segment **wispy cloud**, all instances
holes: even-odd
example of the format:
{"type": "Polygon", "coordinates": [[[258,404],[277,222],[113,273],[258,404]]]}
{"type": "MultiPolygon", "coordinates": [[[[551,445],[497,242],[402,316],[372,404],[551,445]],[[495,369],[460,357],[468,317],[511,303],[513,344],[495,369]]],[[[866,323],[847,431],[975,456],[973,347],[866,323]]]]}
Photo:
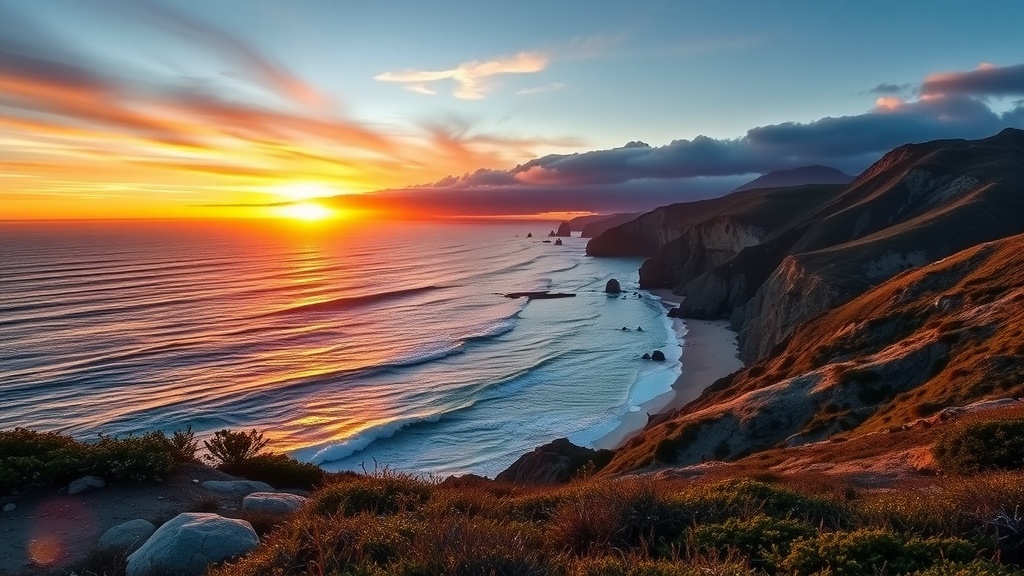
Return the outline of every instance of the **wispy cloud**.
{"type": "Polygon", "coordinates": [[[484,61],[467,61],[454,68],[445,70],[424,70],[410,69],[379,74],[374,79],[381,81],[408,84],[425,88],[427,83],[449,80],[456,82],[453,94],[456,98],[470,100],[484,99],[491,88],[485,80],[494,76],[506,74],[525,74],[543,71],[551,60],[548,54],[541,52],[521,52],[513,56],[501,57],[484,61]]]}
{"type": "Polygon", "coordinates": [[[947,72],[929,75],[922,85],[920,91],[922,95],[962,95],[1008,97],[1024,95],[1024,64],[1001,67],[988,63],[982,63],[975,70],[964,72],[947,72]]]}
{"type": "MultiPolygon", "coordinates": [[[[32,34],[20,33],[25,27],[0,27],[0,174],[0,201],[7,215],[18,209],[9,199],[62,196],[69,203],[115,191],[130,190],[140,202],[167,210],[171,190],[192,204],[264,201],[299,174],[306,180],[328,182],[338,190],[361,191],[398,187],[484,167],[508,166],[535,156],[535,149],[579,145],[578,141],[522,137],[483,132],[471,122],[440,119],[433,124],[395,125],[369,124],[341,114],[329,105],[332,96],[317,89],[284,64],[275,62],[252,46],[209,25],[172,12],[169,4],[154,10],[124,10],[121,3],[97,3],[99,9],[111,8],[110,18],[125,19],[125,25],[167,35],[193,50],[199,46],[212,67],[229,71],[241,83],[195,82],[153,72],[126,69],[124,61],[85,57],[88,51],[74,45],[62,46],[57,30],[50,29],[42,19],[19,14],[17,20],[32,24],[32,34]],[[271,102],[249,100],[251,88],[277,96],[271,102]]],[[[527,54],[504,61],[483,62],[465,66],[459,77],[469,79],[465,90],[483,89],[473,83],[495,74],[529,70],[546,64],[545,58],[527,54]]],[[[406,87],[420,92],[434,90],[413,81],[406,87]]],[[[121,205],[108,205],[102,209],[117,212],[121,205]]],[[[12,15],[6,5],[0,18],[12,15]]]]}
{"type": "Polygon", "coordinates": [[[545,85],[524,89],[517,91],[517,94],[522,95],[529,95],[542,93],[560,90],[567,86],[565,83],[557,82],[553,82],[545,85]]]}
{"type": "Polygon", "coordinates": [[[404,87],[407,89],[407,90],[421,94],[428,95],[436,95],[437,91],[430,88],[423,84],[411,84],[404,87]]]}

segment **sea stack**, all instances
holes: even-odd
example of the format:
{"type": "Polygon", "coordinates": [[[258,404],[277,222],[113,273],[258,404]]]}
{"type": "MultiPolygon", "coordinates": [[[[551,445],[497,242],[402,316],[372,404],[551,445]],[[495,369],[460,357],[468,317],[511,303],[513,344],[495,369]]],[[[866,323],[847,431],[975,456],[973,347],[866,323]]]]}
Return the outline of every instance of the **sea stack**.
{"type": "Polygon", "coordinates": [[[615,279],[609,279],[606,284],[605,289],[605,293],[610,294],[617,294],[621,293],[621,288],[619,282],[615,279]]]}
{"type": "Polygon", "coordinates": [[[555,235],[559,237],[571,237],[571,228],[569,222],[562,221],[560,224],[555,235]]]}
{"type": "Polygon", "coordinates": [[[555,242],[554,240],[554,245],[559,246],[560,246],[563,244],[561,238],[556,238],[555,242]]]}

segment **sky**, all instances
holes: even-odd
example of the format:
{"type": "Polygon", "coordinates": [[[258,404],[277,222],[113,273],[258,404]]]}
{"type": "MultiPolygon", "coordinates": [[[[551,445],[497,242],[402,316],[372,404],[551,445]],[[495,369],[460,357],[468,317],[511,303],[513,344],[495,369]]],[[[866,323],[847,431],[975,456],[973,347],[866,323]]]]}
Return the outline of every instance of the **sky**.
{"type": "Polygon", "coordinates": [[[770,170],[822,163],[855,175],[896,145],[940,138],[978,138],[1024,124],[1024,42],[1019,41],[1024,2],[993,2],[733,0],[612,2],[599,0],[550,2],[265,0],[0,0],[0,219],[206,217],[296,214],[278,205],[340,194],[331,206],[428,213],[503,214],[647,209],[659,204],[716,195],[770,170]]]}

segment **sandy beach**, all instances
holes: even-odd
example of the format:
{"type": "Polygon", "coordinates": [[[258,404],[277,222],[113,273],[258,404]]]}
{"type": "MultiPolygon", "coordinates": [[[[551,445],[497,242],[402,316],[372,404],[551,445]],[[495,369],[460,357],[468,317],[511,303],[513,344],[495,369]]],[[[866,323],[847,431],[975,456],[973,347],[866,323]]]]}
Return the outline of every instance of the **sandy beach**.
{"type": "MultiPolygon", "coordinates": [[[[736,333],[730,330],[728,320],[688,320],[672,319],[672,326],[682,345],[682,354],[680,358],[682,373],[672,386],[672,390],[641,404],[638,410],[627,413],[617,427],[593,443],[595,448],[615,449],[646,426],[649,416],[681,407],[698,397],[703,390],[717,380],[743,367],[743,363],[737,357],[738,350],[736,333]]],[[[679,304],[679,297],[666,290],[651,290],[652,293],[660,297],[666,306],[679,304]]]]}

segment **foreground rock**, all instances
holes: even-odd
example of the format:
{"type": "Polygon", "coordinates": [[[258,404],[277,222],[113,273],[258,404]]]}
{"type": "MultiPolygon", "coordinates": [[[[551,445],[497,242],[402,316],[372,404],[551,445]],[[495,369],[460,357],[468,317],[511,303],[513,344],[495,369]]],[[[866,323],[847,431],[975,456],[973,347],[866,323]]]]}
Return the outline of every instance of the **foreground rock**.
{"type": "Polygon", "coordinates": [[[245,495],[257,492],[273,492],[275,488],[263,482],[247,480],[227,481],[220,481],[212,480],[201,483],[203,488],[213,492],[231,494],[245,495]]]}
{"type": "Polygon", "coordinates": [[[70,495],[78,494],[93,489],[102,488],[106,486],[106,485],[103,479],[96,476],[86,476],[73,481],[68,485],[67,492],[70,495]]]}
{"type": "Polygon", "coordinates": [[[297,511],[308,502],[308,498],[288,493],[258,492],[246,496],[242,503],[242,510],[246,512],[276,515],[288,515],[297,511]]]}
{"type": "Polygon", "coordinates": [[[651,353],[651,360],[656,361],[662,362],[666,360],[666,358],[663,352],[659,350],[656,350],[651,353]]]}
{"type": "Polygon", "coordinates": [[[567,482],[589,467],[593,471],[597,471],[604,467],[611,460],[613,452],[609,450],[595,450],[574,445],[567,438],[561,438],[537,448],[521,457],[506,470],[497,475],[496,480],[524,484],[557,484],[567,482]]]}
{"type": "Polygon", "coordinates": [[[136,551],[128,557],[126,576],[148,576],[152,574],[172,574],[186,576],[197,576],[204,573],[210,564],[242,555],[258,546],[260,539],[247,521],[224,518],[216,514],[200,513],[183,513],[163,525],[136,551]]]}
{"type": "Polygon", "coordinates": [[[616,279],[609,279],[606,284],[604,291],[609,294],[617,294],[621,293],[621,287],[619,283],[616,279]]]}
{"type": "Polygon", "coordinates": [[[101,537],[98,544],[99,549],[120,554],[127,554],[133,552],[142,546],[156,531],[156,527],[148,521],[141,519],[136,519],[115,526],[107,530],[101,537]]]}

